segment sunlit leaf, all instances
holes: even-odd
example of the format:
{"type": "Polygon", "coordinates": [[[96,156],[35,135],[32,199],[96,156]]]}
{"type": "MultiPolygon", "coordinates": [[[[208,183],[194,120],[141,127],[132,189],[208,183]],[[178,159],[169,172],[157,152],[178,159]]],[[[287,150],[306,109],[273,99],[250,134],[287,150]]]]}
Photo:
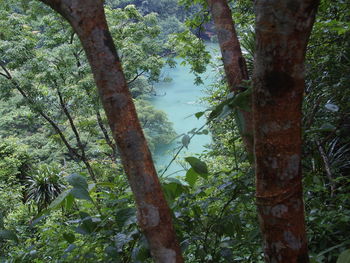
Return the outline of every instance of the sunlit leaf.
{"type": "Polygon", "coordinates": [[[196,173],[197,173],[202,177],[206,179],[208,175],[208,169],[206,163],[202,161],[195,157],[186,157],[185,160],[189,163],[196,173]]]}
{"type": "Polygon", "coordinates": [[[196,114],[195,112],[195,116],[198,120],[201,116],[203,116],[205,112],[197,112],[196,114]]]}
{"type": "Polygon", "coordinates": [[[74,196],[70,194],[70,195],[67,196],[64,203],[64,207],[67,211],[71,209],[73,205],[74,201],[74,196]]]}
{"type": "Polygon", "coordinates": [[[86,189],[88,189],[88,184],[85,177],[82,176],[77,174],[72,174],[68,176],[67,175],[66,179],[70,185],[75,186],[73,187],[78,187],[86,189]]]}
{"type": "Polygon", "coordinates": [[[191,168],[187,171],[186,175],[185,180],[188,182],[191,187],[193,187],[199,176],[198,173],[197,174],[193,168],[191,168]]]}
{"type": "Polygon", "coordinates": [[[69,194],[70,196],[70,194],[72,190],[73,189],[68,189],[64,191],[55,199],[53,201],[49,206],[48,208],[51,209],[53,209],[57,207],[62,204],[62,203],[69,194]]]}
{"type": "Polygon", "coordinates": [[[343,251],[339,256],[337,260],[337,263],[349,263],[350,261],[350,249],[346,249],[348,250],[343,251]]]}
{"type": "Polygon", "coordinates": [[[80,199],[86,200],[88,201],[92,201],[91,197],[90,197],[89,193],[86,189],[78,187],[73,187],[75,188],[71,189],[71,193],[75,198],[80,199]]]}

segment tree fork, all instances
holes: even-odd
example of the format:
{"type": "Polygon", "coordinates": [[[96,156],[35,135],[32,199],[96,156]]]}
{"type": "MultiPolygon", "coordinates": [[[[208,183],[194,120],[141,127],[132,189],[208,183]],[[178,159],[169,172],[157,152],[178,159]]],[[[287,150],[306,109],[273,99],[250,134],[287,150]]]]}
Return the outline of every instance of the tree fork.
{"type": "Polygon", "coordinates": [[[115,140],[119,149],[128,180],[135,197],[138,213],[138,222],[148,241],[152,255],[155,261],[161,263],[178,263],[183,262],[180,247],[177,240],[173,226],[171,212],[167,204],[144,136],[138,119],[131,95],[128,88],[118,55],[108,28],[104,12],[103,1],[95,0],[39,0],[48,5],[67,19],[79,37],[81,41],[89,61],[100,96],[115,140]]]}

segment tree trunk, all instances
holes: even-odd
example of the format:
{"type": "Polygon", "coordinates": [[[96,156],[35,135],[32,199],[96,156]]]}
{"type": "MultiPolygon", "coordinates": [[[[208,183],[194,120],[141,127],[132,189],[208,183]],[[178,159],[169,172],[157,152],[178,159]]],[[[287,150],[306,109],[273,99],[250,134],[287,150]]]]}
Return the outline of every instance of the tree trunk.
{"type": "MultiPolygon", "coordinates": [[[[242,53],[232,17],[231,11],[226,0],[207,0],[208,5],[216,28],[220,48],[224,65],[225,73],[230,91],[237,93],[243,91],[241,85],[242,80],[249,80],[246,63],[242,53]]],[[[240,114],[243,116],[244,122],[244,126],[241,135],[246,149],[249,155],[253,156],[253,134],[252,113],[240,110],[240,114]]]]}
{"type": "Polygon", "coordinates": [[[140,126],[132,99],[122,69],[121,64],[106,22],[103,6],[103,1],[95,0],[40,0],[50,6],[68,20],[81,40],[89,61],[110,126],[120,152],[122,160],[130,185],[135,197],[138,211],[138,223],[145,234],[150,246],[151,253],[155,261],[161,263],[168,263],[183,262],[180,249],[173,226],[171,213],[163,194],[146,141],[140,126]]]}
{"type": "Polygon", "coordinates": [[[277,0],[273,1],[257,0],[255,4],[256,20],[256,49],[253,82],[254,89],[253,94],[254,139],[255,145],[256,195],[260,226],[264,242],[265,262],[296,262],[300,263],[309,262],[304,217],[304,208],[302,196],[301,153],[302,142],[301,137],[301,110],[304,88],[304,62],[307,42],[312,28],[318,3],[318,0],[277,0]]]}

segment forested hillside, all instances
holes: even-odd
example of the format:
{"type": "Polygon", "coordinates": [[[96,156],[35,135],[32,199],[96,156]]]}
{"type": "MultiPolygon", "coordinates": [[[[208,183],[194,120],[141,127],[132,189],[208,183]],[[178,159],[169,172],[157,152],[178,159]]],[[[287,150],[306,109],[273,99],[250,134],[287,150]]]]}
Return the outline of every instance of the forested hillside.
{"type": "Polygon", "coordinates": [[[164,263],[241,262],[250,263],[277,262],[350,263],[350,5],[348,1],[312,0],[239,1],[137,0],[31,0],[0,0],[0,262],[160,262],[164,263]],[[215,69],[215,84],[205,87],[207,110],[187,113],[206,120],[206,126],[177,135],[166,114],[153,106],[151,98],[159,95],[155,86],[156,82],[172,81],[162,74],[164,66],[175,67],[177,58],[189,66],[196,84],[200,84],[209,64],[215,69]],[[167,170],[156,170],[151,153],[175,142],[179,146],[169,153],[174,155],[170,165],[177,161],[184,170],[175,177],[167,174],[167,170]],[[192,138],[210,132],[213,142],[204,153],[183,158],[180,153],[190,145],[192,138]],[[206,41],[216,42],[222,55],[216,58],[206,50],[206,41]]]}

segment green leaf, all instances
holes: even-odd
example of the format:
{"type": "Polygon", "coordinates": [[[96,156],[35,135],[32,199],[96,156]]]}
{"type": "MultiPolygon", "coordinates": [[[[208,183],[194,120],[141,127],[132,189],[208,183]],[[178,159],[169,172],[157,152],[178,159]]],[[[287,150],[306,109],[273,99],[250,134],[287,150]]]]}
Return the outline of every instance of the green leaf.
{"type": "Polygon", "coordinates": [[[146,262],[147,259],[150,258],[150,253],[149,249],[143,246],[139,247],[134,248],[133,253],[132,251],[133,256],[136,260],[134,261],[141,262],[146,262]]]}
{"type": "Polygon", "coordinates": [[[74,201],[74,196],[70,194],[70,195],[67,196],[64,203],[64,207],[66,210],[70,210],[72,208],[74,201]]]}
{"type": "Polygon", "coordinates": [[[237,94],[234,98],[230,103],[229,105],[233,108],[238,108],[245,111],[250,112],[251,110],[251,98],[252,90],[253,89],[249,88],[243,92],[237,94]]]}
{"type": "Polygon", "coordinates": [[[31,224],[31,226],[35,226],[38,223],[43,219],[47,217],[50,211],[49,209],[44,209],[46,210],[41,211],[34,219],[31,224]]]}
{"type": "Polygon", "coordinates": [[[72,174],[68,176],[67,175],[66,179],[70,185],[72,185],[74,187],[79,187],[84,189],[88,189],[88,184],[85,177],[82,176],[77,174],[72,174]]]}
{"type": "Polygon", "coordinates": [[[235,117],[235,121],[237,125],[238,131],[239,129],[240,134],[242,134],[245,128],[245,122],[244,117],[241,111],[235,110],[234,115],[235,117]]]}
{"type": "Polygon", "coordinates": [[[108,256],[109,257],[113,259],[118,259],[119,257],[118,251],[116,247],[111,246],[108,246],[105,248],[105,252],[108,256]]]}
{"type": "Polygon", "coordinates": [[[122,227],[126,225],[129,225],[135,218],[136,212],[134,208],[124,208],[117,210],[116,215],[116,221],[118,225],[118,226],[122,227]]]}
{"type": "Polygon", "coordinates": [[[70,244],[67,249],[66,248],[64,252],[69,253],[75,249],[76,247],[76,245],[74,244],[70,244]]]}
{"type": "Polygon", "coordinates": [[[166,182],[169,183],[173,183],[177,184],[181,186],[183,186],[183,184],[179,179],[171,177],[167,178],[166,177],[166,182]]]}
{"type": "Polygon", "coordinates": [[[186,157],[185,160],[189,163],[196,173],[197,173],[202,177],[206,179],[208,175],[208,169],[206,163],[202,161],[195,157],[186,157]]]}
{"type": "Polygon", "coordinates": [[[176,193],[178,186],[176,183],[167,183],[163,184],[163,191],[168,200],[168,201],[172,201],[175,200],[176,196],[177,198],[176,193]]]}
{"type": "Polygon", "coordinates": [[[72,233],[63,233],[63,237],[67,242],[72,243],[75,241],[75,235],[72,233]]]}
{"type": "Polygon", "coordinates": [[[73,187],[75,188],[71,189],[71,193],[75,198],[89,201],[93,201],[92,200],[90,196],[89,193],[86,189],[79,187],[73,187]]]}
{"type": "Polygon", "coordinates": [[[350,249],[346,249],[348,250],[343,251],[339,256],[337,260],[337,263],[349,263],[350,261],[350,249]]]}
{"type": "Polygon", "coordinates": [[[205,112],[197,112],[196,114],[195,112],[195,116],[198,120],[201,116],[203,116],[205,112]]]}
{"type": "Polygon", "coordinates": [[[175,178],[167,178],[165,183],[163,185],[163,190],[166,196],[168,201],[172,201],[176,199],[175,198],[179,196],[186,191],[187,187],[179,180],[175,178]]]}
{"type": "Polygon", "coordinates": [[[81,221],[81,223],[75,230],[77,233],[85,235],[93,233],[96,229],[97,224],[92,220],[91,216],[86,213],[82,213],[84,214],[84,216],[81,221]]]}
{"type": "Polygon", "coordinates": [[[222,111],[224,106],[229,102],[225,101],[221,103],[214,108],[209,115],[208,120],[209,121],[211,121],[220,115],[222,111]]]}
{"type": "Polygon", "coordinates": [[[18,242],[19,241],[17,236],[14,231],[10,230],[0,230],[0,240],[12,240],[16,242],[18,242]]]}
{"type": "Polygon", "coordinates": [[[191,168],[187,171],[185,179],[189,184],[192,188],[193,187],[198,178],[199,175],[198,175],[193,168],[191,168]]]}
{"type": "Polygon", "coordinates": [[[52,202],[48,208],[50,209],[54,209],[61,205],[67,196],[71,194],[72,189],[68,189],[66,190],[56,197],[52,202]]]}
{"type": "Polygon", "coordinates": [[[205,135],[208,135],[209,133],[210,132],[206,129],[204,129],[201,133],[205,135]]]}

